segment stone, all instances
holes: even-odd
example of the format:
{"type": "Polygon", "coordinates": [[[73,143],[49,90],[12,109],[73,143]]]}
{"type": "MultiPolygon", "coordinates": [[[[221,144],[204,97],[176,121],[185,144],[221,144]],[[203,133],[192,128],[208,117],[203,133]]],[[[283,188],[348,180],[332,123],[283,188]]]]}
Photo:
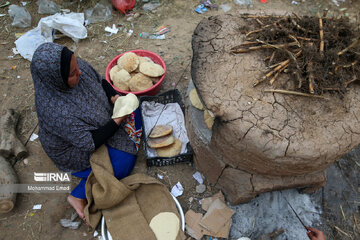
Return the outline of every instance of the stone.
{"type": "Polygon", "coordinates": [[[218,185],[223,191],[227,197],[227,200],[233,205],[250,201],[253,198],[257,195],[253,190],[253,187],[251,183],[251,174],[246,173],[240,170],[235,169],[231,168],[226,168],[220,178],[219,177],[218,185]]]}
{"type": "Polygon", "coordinates": [[[206,186],[203,184],[199,184],[201,185],[196,186],[196,192],[202,194],[200,193],[204,193],[206,190],[206,186]]]}

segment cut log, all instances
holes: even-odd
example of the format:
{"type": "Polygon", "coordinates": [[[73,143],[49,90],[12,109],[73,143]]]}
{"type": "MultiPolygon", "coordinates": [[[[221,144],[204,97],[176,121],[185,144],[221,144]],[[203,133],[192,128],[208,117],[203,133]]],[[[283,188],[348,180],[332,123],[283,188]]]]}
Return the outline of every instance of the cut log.
{"type": "MultiPolygon", "coordinates": [[[[0,156],[0,186],[6,187],[10,187],[11,184],[16,184],[18,183],[18,179],[16,174],[9,162],[7,160],[0,156]]],[[[14,208],[16,199],[16,192],[8,191],[2,191],[4,190],[0,191],[0,214],[9,212],[14,208]]]]}
{"type": "Polygon", "coordinates": [[[19,114],[12,109],[9,109],[1,116],[0,121],[0,155],[6,158],[13,156],[13,155],[19,159],[23,158],[27,155],[27,151],[25,147],[21,141],[18,138],[16,134],[16,126],[19,118],[19,114]]]}

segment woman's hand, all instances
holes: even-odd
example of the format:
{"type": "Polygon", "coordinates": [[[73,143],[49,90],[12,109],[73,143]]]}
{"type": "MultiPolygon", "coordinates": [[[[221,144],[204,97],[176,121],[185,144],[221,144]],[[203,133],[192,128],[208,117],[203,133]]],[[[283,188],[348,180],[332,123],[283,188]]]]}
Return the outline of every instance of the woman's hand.
{"type": "Polygon", "coordinates": [[[323,232],[317,229],[310,227],[306,227],[306,229],[310,232],[307,232],[307,234],[309,238],[309,239],[314,240],[325,240],[325,238],[323,232]]]}
{"type": "Polygon", "coordinates": [[[118,126],[119,126],[122,121],[127,118],[128,115],[122,117],[116,118],[113,119],[118,126]]]}
{"type": "Polygon", "coordinates": [[[120,95],[118,94],[116,95],[111,97],[111,101],[114,105],[117,99],[120,95]]]}

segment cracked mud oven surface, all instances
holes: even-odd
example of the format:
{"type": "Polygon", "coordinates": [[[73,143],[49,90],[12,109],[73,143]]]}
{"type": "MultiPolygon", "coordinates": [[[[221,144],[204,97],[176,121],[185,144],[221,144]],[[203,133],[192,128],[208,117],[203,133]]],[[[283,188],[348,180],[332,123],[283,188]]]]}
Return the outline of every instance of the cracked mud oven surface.
{"type": "Polygon", "coordinates": [[[245,41],[245,37],[238,29],[249,24],[245,18],[229,15],[221,15],[202,20],[197,27],[192,39],[193,55],[191,74],[199,95],[207,109],[211,110],[215,114],[216,118],[212,131],[211,146],[217,149],[223,157],[222,159],[226,165],[251,173],[278,176],[294,176],[326,169],[329,165],[360,143],[358,114],[360,110],[360,89],[357,85],[351,88],[342,99],[335,95],[325,94],[326,99],[319,99],[268,93],[264,93],[264,89],[287,89],[291,84],[287,76],[282,76],[271,86],[264,82],[253,89],[252,84],[264,75],[265,67],[263,60],[266,56],[259,51],[244,54],[234,55],[229,53],[229,49],[245,41]]]}

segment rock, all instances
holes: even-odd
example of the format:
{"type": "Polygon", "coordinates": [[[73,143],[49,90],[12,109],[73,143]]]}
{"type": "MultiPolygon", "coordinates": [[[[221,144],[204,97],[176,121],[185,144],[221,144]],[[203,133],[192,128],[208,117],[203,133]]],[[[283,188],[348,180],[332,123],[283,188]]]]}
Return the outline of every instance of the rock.
{"type": "Polygon", "coordinates": [[[203,184],[199,184],[201,185],[196,186],[196,192],[202,194],[200,193],[204,193],[206,190],[206,186],[203,184]]]}
{"type": "Polygon", "coordinates": [[[256,196],[256,192],[253,192],[253,187],[251,183],[251,174],[246,173],[242,171],[231,168],[226,168],[220,178],[218,184],[225,194],[230,202],[233,205],[250,201],[250,200],[256,196]]]}
{"type": "Polygon", "coordinates": [[[26,157],[23,161],[24,165],[28,165],[29,162],[27,158],[26,157]]]}
{"type": "Polygon", "coordinates": [[[226,168],[218,181],[218,185],[223,191],[232,205],[248,202],[257,195],[264,192],[292,188],[300,188],[307,187],[304,189],[316,190],[325,185],[326,179],[325,173],[324,171],[292,177],[265,176],[257,174],[249,174],[240,170],[232,168],[226,168]]]}

